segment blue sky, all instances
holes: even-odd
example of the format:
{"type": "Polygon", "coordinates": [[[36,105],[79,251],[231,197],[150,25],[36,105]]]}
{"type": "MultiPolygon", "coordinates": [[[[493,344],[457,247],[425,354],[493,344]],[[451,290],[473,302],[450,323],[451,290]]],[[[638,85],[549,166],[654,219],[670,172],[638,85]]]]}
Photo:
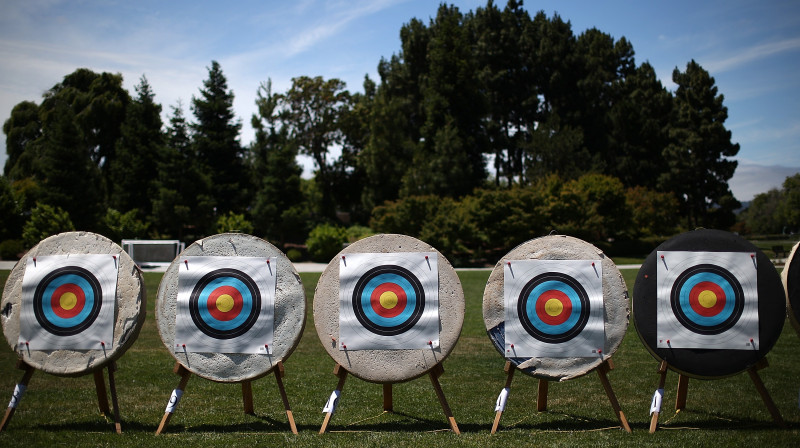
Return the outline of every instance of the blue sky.
{"type": "MultiPolygon", "coordinates": [[[[236,97],[233,107],[244,125],[242,143],[252,140],[251,118],[258,84],[271,78],[274,92],[287,90],[293,77],[303,75],[344,79],[350,91],[360,91],[365,74],[377,81],[377,63],[400,50],[399,28],[414,16],[426,22],[435,15],[439,2],[428,0],[402,0],[188,1],[0,0],[0,121],[6,121],[13,106],[23,100],[40,102],[42,93],[79,67],[122,74],[129,92],[144,73],[166,113],[180,100],[188,117],[191,98],[197,95],[212,60],[219,62],[236,97]]],[[[671,76],[674,67],[683,70],[692,58],[713,75],[730,113],[726,125],[742,148],[736,158],[740,165],[729,185],[738,199],[749,200],[756,194],[779,186],[786,176],[800,172],[800,2],[795,0],[758,2],[734,0],[650,2],[640,1],[526,1],[525,6],[531,15],[542,9],[549,17],[556,13],[570,22],[576,36],[592,26],[617,38],[626,37],[634,46],[637,64],[649,60],[664,86],[673,91],[671,76]]],[[[464,12],[486,5],[485,0],[451,1],[464,12]]],[[[7,158],[1,150],[0,166],[7,158]]],[[[5,135],[1,135],[0,142],[5,149],[5,135]]]]}

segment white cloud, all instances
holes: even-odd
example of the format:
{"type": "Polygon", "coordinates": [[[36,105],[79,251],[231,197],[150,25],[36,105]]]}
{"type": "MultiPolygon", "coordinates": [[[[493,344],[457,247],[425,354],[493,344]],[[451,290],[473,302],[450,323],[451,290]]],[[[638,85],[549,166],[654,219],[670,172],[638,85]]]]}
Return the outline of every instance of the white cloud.
{"type": "Polygon", "coordinates": [[[728,183],[735,197],[740,201],[751,201],[755,195],[762,193],[774,188],[780,188],[786,177],[791,176],[800,172],[800,167],[792,167],[773,165],[762,165],[740,160],[737,168],[733,177],[728,183]]]}
{"type": "Polygon", "coordinates": [[[793,38],[764,44],[742,49],[736,55],[720,60],[713,60],[705,64],[707,71],[716,74],[721,73],[758,60],[782,53],[800,50],[800,38],[793,38]]]}

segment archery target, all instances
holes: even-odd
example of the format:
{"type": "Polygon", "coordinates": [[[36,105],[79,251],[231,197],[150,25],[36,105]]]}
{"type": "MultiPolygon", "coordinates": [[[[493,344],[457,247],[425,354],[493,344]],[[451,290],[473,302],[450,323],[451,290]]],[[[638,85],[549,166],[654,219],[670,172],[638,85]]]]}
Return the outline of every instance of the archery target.
{"type": "Polygon", "coordinates": [[[798,255],[798,250],[800,243],[793,246],[781,275],[782,281],[786,295],[786,303],[789,320],[800,336],[800,255],[798,255]]]}
{"type": "Polygon", "coordinates": [[[114,312],[118,269],[116,256],[108,255],[65,255],[32,257],[28,258],[22,285],[22,307],[19,338],[19,344],[32,350],[49,350],[66,349],[83,350],[107,348],[113,348],[114,312]]]}
{"type": "Polygon", "coordinates": [[[658,348],[704,348],[750,350],[759,344],[757,269],[755,259],[750,253],[730,252],[707,252],[657,251],[658,313],[657,320],[658,348]]]}
{"type": "Polygon", "coordinates": [[[602,271],[601,260],[510,260],[504,266],[505,336],[505,352],[507,358],[530,357],[586,357],[597,356],[604,346],[603,300],[602,289],[602,271]]]}
{"type": "Polygon", "coordinates": [[[411,349],[439,347],[438,276],[437,254],[432,252],[423,253],[411,252],[407,253],[383,253],[379,254],[355,253],[345,255],[340,261],[340,313],[339,350],[391,349],[411,349]]]}
{"type": "Polygon", "coordinates": [[[176,322],[175,353],[191,352],[268,354],[268,346],[273,346],[273,319],[276,282],[276,259],[263,257],[215,257],[187,256],[180,259],[178,278],[178,303],[176,322]]]}

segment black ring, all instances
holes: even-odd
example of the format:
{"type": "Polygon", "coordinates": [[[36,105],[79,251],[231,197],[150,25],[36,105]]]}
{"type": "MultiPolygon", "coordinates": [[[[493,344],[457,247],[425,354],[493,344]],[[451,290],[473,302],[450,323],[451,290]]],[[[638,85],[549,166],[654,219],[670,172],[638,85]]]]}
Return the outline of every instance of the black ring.
{"type": "Polygon", "coordinates": [[[236,269],[222,268],[208,273],[201,278],[192,291],[189,302],[190,315],[196,326],[205,334],[213,338],[220,339],[231,339],[241,336],[249,331],[256,322],[259,316],[261,308],[261,298],[259,290],[256,284],[250,276],[236,269]],[[253,299],[253,305],[246,321],[239,326],[232,330],[218,330],[208,325],[202,318],[199,311],[199,297],[207,285],[214,280],[221,277],[233,277],[243,282],[248,289],[253,299]]]}
{"type": "Polygon", "coordinates": [[[744,308],[744,293],[740,283],[736,279],[729,271],[719,266],[708,264],[702,264],[688,268],[680,274],[674,283],[671,291],[670,298],[671,305],[673,312],[680,323],[692,332],[704,335],[713,335],[722,333],[733,327],[742,315],[744,308]],[[705,272],[710,272],[724,278],[731,286],[734,290],[734,297],[725,299],[730,300],[734,300],[734,308],[730,316],[722,322],[716,325],[710,326],[700,325],[690,319],[685,313],[683,308],[680,304],[680,294],[685,283],[693,276],[705,272]]]}
{"type": "Polygon", "coordinates": [[[358,320],[364,328],[373,333],[384,336],[395,336],[403,333],[414,327],[421,317],[423,313],[425,305],[425,295],[424,290],[418,278],[408,270],[402,267],[394,265],[382,265],[371,269],[359,278],[355,287],[352,299],[353,310],[358,320]],[[388,327],[378,325],[368,319],[362,307],[361,297],[368,282],[377,276],[384,274],[393,274],[401,276],[411,284],[416,296],[416,301],[414,309],[410,317],[405,321],[399,325],[388,327]]]}
{"type": "Polygon", "coordinates": [[[580,283],[572,277],[566,274],[558,272],[548,272],[539,275],[530,280],[525,286],[519,296],[517,307],[517,311],[522,325],[529,334],[540,341],[554,344],[568,341],[581,333],[588,321],[590,313],[590,307],[588,295],[580,283]],[[578,322],[568,331],[559,335],[553,335],[542,332],[536,328],[530,320],[527,314],[527,305],[531,291],[540,284],[546,281],[559,281],[565,283],[575,291],[581,303],[581,311],[578,322]]]}
{"type": "Polygon", "coordinates": [[[102,304],[102,289],[98,280],[89,270],[76,266],[66,266],[55,269],[46,275],[38,284],[34,294],[34,314],[38,322],[44,329],[53,334],[59,336],[70,336],[78,334],[84,331],[91,326],[99,315],[102,304]],[[52,324],[45,316],[43,306],[43,295],[45,290],[52,281],[61,276],[72,274],[76,275],[87,281],[92,289],[94,297],[93,305],[86,319],[76,325],[68,327],[60,327],[52,324]]]}

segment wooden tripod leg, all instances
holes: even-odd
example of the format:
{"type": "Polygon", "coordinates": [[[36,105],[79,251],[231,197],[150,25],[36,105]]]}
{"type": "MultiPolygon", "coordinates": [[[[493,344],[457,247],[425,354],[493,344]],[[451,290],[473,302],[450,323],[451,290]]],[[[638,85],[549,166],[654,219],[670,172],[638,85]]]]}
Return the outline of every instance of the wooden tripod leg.
{"type": "MultiPolygon", "coordinates": [[[[333,371],[334,375],[338,376],[338,380],[337,385],[335,390],[341,392],[343,388],[347,375],[347,371],[341,365],[337,363],[333,371]]],[[[323,434],[326,430],[335,409],[331,408],[326,414],[319,432],[319,434],[323,434]]]]}
{"type": "Polygon", "coordinates": [[[545,412],[547,409],[547,405],[548,389],[549,385],[547,380],[543,379],[538,379],[537,402],[537,412],[545,412]]]}
{"type": "Polygon", "coordinates": [[[111,362],[107,368],[108,372],[109,384],[109,388],[111,396],[113,410],[115,423],[115,429],[118,435],[122,433],[121,424],[121,419],[115,381],[114,373],[117,369],[116,362],[111,362]]]}
{"type": "Polygon", "coordinates": [[[285,374],[283,363],[279,361],[275,370],[276,381],[284,406],[287,416],[290,427],[293,434],[298,434],[297,428],[294,420],[293,415],[283,383],[282,379],[285,374]]]}
{"type": "MultiPolygon", "coordinates": [[[[504,387],[504,391],[510,390],[511,385],[516,367],[512,365],[510,361],[506,361],[504,368],[504,370],[507,374],[507,378],[504,387]]],[[[503,411],[502,409],[497,409],[495,417],[491,431],[491,434],[495,434],[497,430],[503,411]]]]}
{"type": "Polygon", "coordinates": [[[106,391],[106,387],[102,369],[98,369],[93,372],[93,376],[98,400],[98,406],[99,410],[102,415],[107,415],[111,412],[108,403],[108,399],[106,391]]]}
{"type": "Polygon", "coordinates": [[[393,402],[392,387],[392,383],[383,383],[383,410],[387,412],[393,412],[393,402]]]}
{"type": "Polygon", "coordinates": [[[689,378],[683,374],[679,374],[676,402],[675,407],[677,411],[683,410],[686,406],[687,397],[688,389],[688,384],[689,378]]]}
{"type": "Polygon", "coordinates": [[[437,378],[445,372],[441,364],[437,364],[429,373],[430,378],[445,415],[447,418],[451,428],[455,433],[460,435],[460,431],[458,427],[440,384],[437,378]]]}
{"type": "Polygon", "coordinates": [[[631,433],[631,429],[618,401],[610,383],[607,377],[607,372],[611,370],[612,366],[609,359],[600,365],[597,370],[601,382],[610,401],[612,408],[621,424],[622,427],[626,432],[631,433]]]}
{"type": "MultiPolygon", "coordinates": [[[[660,375],[658,390],[663,390],[665,386],[667,371],[667,365],[666,361],[662,361],[659,365],[658,371],[660,375]]],[[[653,434],[656,430],[660,411],[653,411],[650,424],[649,433],[653,434]]]]}
{"type": "Polygon", "coordinates": [[[757,390],[776,424],[782,428],[786,428],[785,423],[779,411],[766,388],[756,370],[769,366],[765,357],[755,365],[748,368],[747,371],[757,390]]]}
{"type": "Polygon", "coordinates": [[[34,368],[20,360],[18,360],[16,367],[21,370],[25,370],[23,376],[19,383],[17,384],[13,393],[7,409],[0,425],[0,432],[4,430],[13,416],[21,398],[35,370],[34,368]]]}
{"type": "Polygon", "coordinates": [[[246,380],[241,382],[243,402],[243,407],[244,413],[250,415],[254,414],[253,395],[252,390],[252,386],[251,381],[246,380]]]}
{"type": "Polygon", "coordinates": [[[156,436],[162,433],[172,416],[191,375],[191,372],[180,364],[176,362],[173,372],[181,377],[181,378],[177,387],[173,392],[164,415],[156,432],[156,436]]]}

